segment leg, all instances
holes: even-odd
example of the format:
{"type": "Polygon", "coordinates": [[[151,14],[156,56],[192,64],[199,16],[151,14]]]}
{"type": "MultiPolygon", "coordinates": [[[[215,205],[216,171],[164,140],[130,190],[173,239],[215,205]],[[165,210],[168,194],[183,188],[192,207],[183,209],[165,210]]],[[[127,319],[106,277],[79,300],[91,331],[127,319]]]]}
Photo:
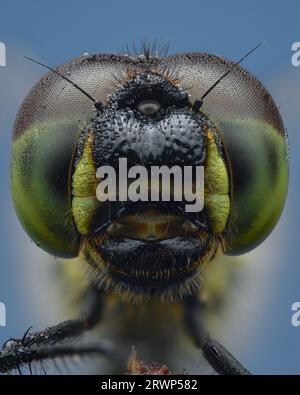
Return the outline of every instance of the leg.
{"type": "Polygon", "coordinates": [[[12,347],[7,350],[2,351],[0,355],[0,373],[6,373],[14,369],[17,369],[21,375],[20,365],[27,363],[31,372],[31,363],[48,359],[53,359],[59,357],[63,357],[79,355],[87,355],[92,354],[105,356],[110,358],[114,358],[110,351],[101,346],[64,346],[52,344],[53,345],[39,346],[38,347],[32,346],[24,346],[12,347]]]}
{"type": "Polygon", "coordinates": [[[196,296],[190,296],[185,299],[184,306],[184,320],[188,331],[195,343],[196,347],[201,349],[205,358],[217,373],[221,375],[250,375],[251,373],[244,367],[241,364],[229,351],[218,342],[210,338],[210,337],[203,327],[203,305],[196,296]]]}
{"type": "Polygon", "coordinates": [[[42,331],[31,333],[27,330],[22,339],[10,339],[4,345],[0,355],[0,372],[8,372],[13,369],[19,369],[21,364],[28,363],[30,367],[31,362],[45,359],[78,354],[92,354],[90,353],[113,356],[111,352],[98,345],[92,346],[82,346],[63,345],[57,344],[61,341],[75,337],[90,329],[100,321],[103,301],[103,296],[101,292],[91,287],[86,296],[87,304],[85,310],[84,318],[65,321],[52,327],[49,327],[42,331]]]}

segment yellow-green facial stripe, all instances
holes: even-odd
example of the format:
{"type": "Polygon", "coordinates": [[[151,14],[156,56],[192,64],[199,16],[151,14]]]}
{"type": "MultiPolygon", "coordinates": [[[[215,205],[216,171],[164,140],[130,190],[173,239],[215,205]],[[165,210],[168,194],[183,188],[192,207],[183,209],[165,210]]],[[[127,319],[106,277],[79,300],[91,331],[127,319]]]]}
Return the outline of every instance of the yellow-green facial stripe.
{"type": "Polygon", "coordinates": [[[96,172],[96,168],[93,159],[92,146],[93,136],[91,133],[87,138],[84,146],[82,155],[77,164],[73,175],[72,184],[72,211],[75,223],[79,232],[84,235],[90,234],[90,226],[92,218],[94,217],[99,207],[100,203],[96,197],[96,189],[97,185],[96,172]]]}
{"type": "Polygon", "coordinates": [[[207,132],[207,154],[204,171],[205,177],[205,190],[204,194],[205,198],[205,206],[208,211],[214,233],[221,233],[225,230],[230,210],[229,181],[227,170],[224,160],[221,155],[213,133],[208,127],[207,132]]]}

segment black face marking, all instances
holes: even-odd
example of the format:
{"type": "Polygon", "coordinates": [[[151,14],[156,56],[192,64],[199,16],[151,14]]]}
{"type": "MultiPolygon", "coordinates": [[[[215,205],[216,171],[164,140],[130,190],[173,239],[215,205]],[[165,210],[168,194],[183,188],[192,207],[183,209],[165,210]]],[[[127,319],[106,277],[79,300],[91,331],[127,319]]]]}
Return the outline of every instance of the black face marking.
{"type": "Polygon", "coordinates": [[[191,114],[187,108],[179,109],[171,108],[159,111],[160,115],[156,114],[154,119],[149,119],[141,114],[136,110],[131,109],[114,111],[109,109],[102,114],[92,126],[94,132],[93,151],[95,163],[97,167],[104,165],[110,165],[117,168],[117,162],[120,157],[127,157],[129,167],[138,164],[147,167],[157,165],[174,165],[185,166],[189,165],[198,166],[203,164],[205,159],[205,139],[201,119],[197,119],[191,114]]]}
{"type": "MultiPolygon", "coordinates": [[[[145,166],[160,165],[176,165],[185,166],[189,165],[198,166],[204,163],[206,154],[205,147],[205,138],[203,128],[205,121],[200,115],[193,113],[190,109],[187,95],[178,88],[160,76],[153,74],[143,74],[131,81],[122,89],[113,94],[106,108],[93,119],[87,129],[88,132],[92,131],[94,135],[93,152],[96,166],[109,165],[116,167],[119,157],[127,157],[129,166],[140,164],[145,166]],[[143,114],[139,108],[140,104],[146,101],[154,101],[160,108],[152,114],[143,114]]],[[[83,133],[78,145],[82,149],[87,133],[83,133]]]]}

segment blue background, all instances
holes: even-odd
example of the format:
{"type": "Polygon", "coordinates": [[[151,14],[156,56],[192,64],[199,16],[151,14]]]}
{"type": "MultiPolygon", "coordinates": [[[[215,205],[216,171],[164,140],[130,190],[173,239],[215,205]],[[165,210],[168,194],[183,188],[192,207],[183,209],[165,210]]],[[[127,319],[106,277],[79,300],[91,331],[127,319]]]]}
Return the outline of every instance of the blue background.
{"type": "Polygon", "coordinates": [[[291,304],[300,299],[299,233],[298,229],[300,188],[299,175],[299,158],[300,69],[291,65],[291,44],[300,40],[299,20],[300,6],[299,1],[192,1],[156,1],[129,0],[125,1],[20,1],[1,1],[0,12],[0,40],[7,46],[7,66],[0,68],[0,274],[0,301],[5,302],[7,309],[7,326],[0,329],[0,342],[10,336],[20,336],[25,329],[32,324],[37,327],[56,319],[55,306],[51,307],[51,293],[44,291],[43,281],[47,281],[39,271],[39,267],[48,263],[46,254],[38,250],[22,230],[14,213],[9,190],[9,152],[12,126],[18,107],[28,91],[45,71],[38,66],[24,60],[24,55],[32,56],[53,66],[77,56],[85,51],[110,53],[121,52],[124,45],[144,39],[154,39],[170,44],[170,53],[200,51],[212,53],[236,60],[259,42],[265,42],[243,65],[260,79],[271,93],[279,106],[290,136],[291,162],[290,190],[286,208],[278,226],[269,238],[253,255],[249,254],[247,265],[252,265],[251,260],[260,261],[248,276],[253,281],[240,289],[243,306],[235,307],[247,316],[248,322],[243,327],[246,345],[228,336],[228,342],[247,367],[256,373],[300,373],[300,328],[294,328],[291,324],[291,304]],[[264,264],[267,269],[261,275],[259,271],[264,264]],[[255,294],[261,295],[253,302],[255,294]],[[34,314],[39,308],[42,313],[34,314]]]}

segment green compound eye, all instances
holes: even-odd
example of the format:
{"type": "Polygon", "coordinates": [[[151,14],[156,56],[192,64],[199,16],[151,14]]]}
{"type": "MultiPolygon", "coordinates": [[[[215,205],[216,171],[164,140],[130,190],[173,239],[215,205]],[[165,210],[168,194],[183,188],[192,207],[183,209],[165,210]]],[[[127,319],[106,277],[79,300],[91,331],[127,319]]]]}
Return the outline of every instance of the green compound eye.
{"type": "Polygon", "coordinates": [[[282,124],[274,125],[258,120],[236,120],[224,121],[220,124],[224,131],[228,131],[226,138],[232,173],[232,206],[225,238],[227,245],[227,253],[235,255],[250,251],[263,241],[270,233],[276,224],[281,214],[285,202],[288,185],[288,166],[286,138],[282,124]]]}
{"type": "MultiPolygon", "coordinates": [[[[51,71],[39,81],[26,98],[19,111],[15,124],[12,143],[11,170],[12,193],[17,213],[24,228],[32,239],[44,250],[57,256],[68,258],[78,256],[82,238],[72,214],[72,179],[76,166],[75,154],[82,131],[97,113],[90,100],[66,81],[51,71]]],[[[230,210],[222,236],[224,252],[228,254],[242,254],[256,247],[269,235],[280,217],[286,198],[288,183],[288,167],[287,136],[278,110],[271,97],[259,81],[240,67],[236,67],[205,99],[201,109],[217,131],[223,151],[229,181],[230,199],[230,210]]],[[[67,62],[57,69],[106,106],[108,98],[117,90],[115,79],[127,81],[130,75],[143,72],[149,64],[137,63],[129,57],[109,55],[90,55],[67,62]]],[[[208,88],[232,67],[233,63],[216,56],[197,53],[156,58],[150,61],[152,71],[163,76],[166,69],[172,71],[165,75],[176,75],[176,83],[188,95],[191,103],[199,99],[208,88]]],[[[139,111],[153,114],[161,108],[159,104],[147,98],[146,102],[140,102],[139,111]]]]}

